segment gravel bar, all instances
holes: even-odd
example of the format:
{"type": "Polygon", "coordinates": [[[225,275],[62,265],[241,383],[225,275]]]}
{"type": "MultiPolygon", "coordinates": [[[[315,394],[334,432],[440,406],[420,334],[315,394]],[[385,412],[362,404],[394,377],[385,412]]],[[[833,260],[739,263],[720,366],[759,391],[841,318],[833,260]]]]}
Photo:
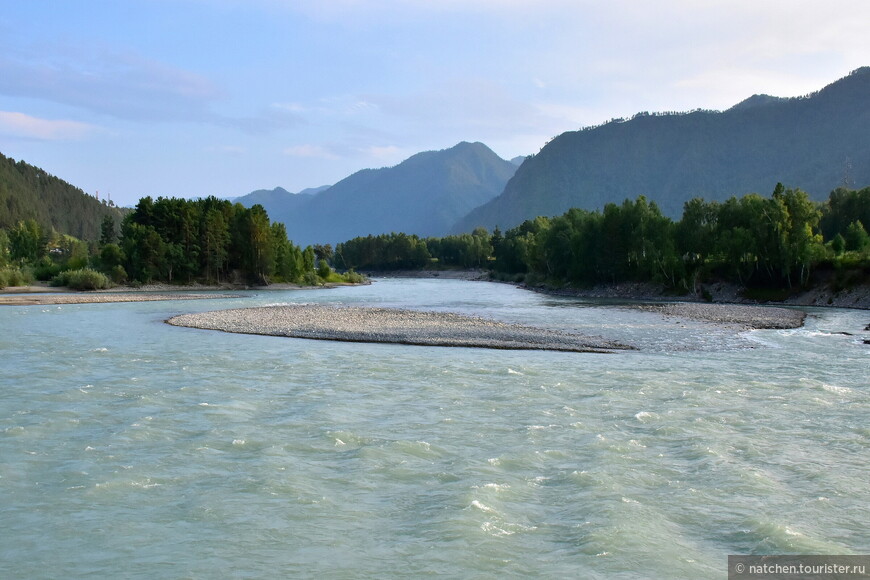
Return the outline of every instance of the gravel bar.
{"type": "Polygon", "coordinates": [[[632,305],[631,308],[661,313],[668,316],[673,316],[731,326],[736,326],[746,330],[759,329],[787,329],[798,328],[802,326],[806,317],[806,313],[802,311],[779,307],[723,304],[685,303],[645,304],[632,305]]]}
{"type": "Polygon", "coordinates": [[[224,310],[176,316],[165,321],[171,325],[236,333],[355,342],[371,342],[431,346],[477,347],[481,348],[583,352],[607,352],[632,348],[601,338],[513,324],[452,313],[383,308],[347,307],[308,304],[304,305],[276,306],[224,310]]]}

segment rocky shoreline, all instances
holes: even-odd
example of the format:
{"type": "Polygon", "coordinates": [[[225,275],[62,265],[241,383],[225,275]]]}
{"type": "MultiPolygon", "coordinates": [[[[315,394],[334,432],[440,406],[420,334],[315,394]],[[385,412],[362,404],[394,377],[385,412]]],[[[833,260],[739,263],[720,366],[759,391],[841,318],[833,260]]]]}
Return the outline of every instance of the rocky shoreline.
{"type": "Polygon", "coordinates": [[[769,329],[787,329],[798,328],[802,326],[807,315],[803,311],[779,307],[724,304],[710,304],[687,302],[677,302],[673,303],[632,304],[625,307],[664,314],[663,315],[713,323],[725,326],[737,327],[742,330],[769,329]]]}
{"type": "Polygon", "coordinates": [[[295,305],[224,310],[176,316],[165,321],[171,325],[236,333],[355,342],[371,342],[431,346],[470,347],[521,350],[548,350],[572,352],[609,352],[632,348],[606,339],[513,324],[452,313],[381,308],[343,307],[324,305],[295,305]]]}
{"type": "Polygon", "coordinates": [[[846,289],[834,290],[827,286],[801,291],[781,301],[775,300],[760,301],[745,297],[742,288],[734,284],[716,283],[704,286],[708,301],[701,295],[690,294],[678,296],[670,295],[663,286],[652,283],[627,283],[598,285],[590,288],[552,288],[544,286],[528,286],[521,283],[517,286],[534,291],[554,295],[598,299],[611,299],[631,301],[663,301],[687,303],[702,303],[749,305],[832,307],[839,308],[870,309],[870,286],[865,284],[846,289]]]}

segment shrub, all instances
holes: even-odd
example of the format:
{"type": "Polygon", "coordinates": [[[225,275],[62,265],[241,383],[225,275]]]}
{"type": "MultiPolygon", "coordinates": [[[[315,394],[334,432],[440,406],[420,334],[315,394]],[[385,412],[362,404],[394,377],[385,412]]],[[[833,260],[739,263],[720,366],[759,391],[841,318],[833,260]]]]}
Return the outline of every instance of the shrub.
{"type": "Polygon", "coordinates": [[[9,287],[28,285],[32,280],[32,274],[27,270],[23,270],[19,268],[8,267],[0,269],[0,288],[9,287]]]}
{"type": "Polygon", "coordinates": [[[62,272],[53,278],[51,282],[51,286],[66,286],[73,289],[80,290],[91,290],[109,288],[111,284],[107,276],[89,268],[84,268],[76,270],[69,270],[62,272]]]}
{"type": "Polygon", "coordinates": [[[356,272],[352,269],[350,269],[342,275],[342,280],[347,283],[358,284],[365,282],[367,278],[363,275],[356,272]]]}
{"type": "Polygon", "coordinates": [[[332,271],[328,263],[324,260],[320,260],[318,264],[317,272],[318,277],[324,281],[328,281],[332,271]]]}
{"type": "Polygon", "coordinates": [[[34,265],[34,276],[37,280],[44,281],[50,281],[62,271],[61,265],[55,263],[49,256],[44,256],[34,265]]]}
{"type": "Polygon", "coordinates": [[[302,284],[306,286],[316,286],[321,285],[314,271],[308,271],[303,275],[302,280],[302,284]]]}
{"type": "Polygon", "coordinates": [[[115,284],[123,284],[127,282],[127,274],[123,266],[119,265],[114,265],[109,272],[109,275],[115,284]]]}

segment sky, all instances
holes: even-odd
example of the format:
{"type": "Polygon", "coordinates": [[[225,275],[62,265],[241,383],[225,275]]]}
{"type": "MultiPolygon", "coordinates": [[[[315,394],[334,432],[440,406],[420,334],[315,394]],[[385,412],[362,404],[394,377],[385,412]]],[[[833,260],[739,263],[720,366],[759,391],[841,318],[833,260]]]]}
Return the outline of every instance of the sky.
{"type": "Polygon", "coordinates": [[[724,110],[756,93],[787,97],[811,93],[870,63],[870,1],[849,0],[407,0],[0,0],[0,154],[33,164],[89,192],[130,207],[142,196],[195,197],[211,195],[230,197],[279,186],[293,192],[336,182],[361,169],[393,166],[417,152],[449,148],[462,141],[482,141],[504,159],[535,153],[554,135],[645,111],[724,110]]]}

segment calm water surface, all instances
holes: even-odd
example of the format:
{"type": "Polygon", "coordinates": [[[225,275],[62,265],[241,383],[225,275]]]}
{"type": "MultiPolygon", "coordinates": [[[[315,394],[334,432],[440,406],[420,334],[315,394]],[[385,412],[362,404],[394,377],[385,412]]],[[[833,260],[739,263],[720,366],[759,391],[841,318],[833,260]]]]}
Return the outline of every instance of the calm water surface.
{"type": "Polygon", "coordinates": [[[727,554],[803,553],[870,554],[870,383],[870,346],[862,344],[870,312],[813,308],[804,329],[740,333],[602,304],[543,296],[497,284],[439,280],[380,280],[371,286],[323,291],[241,293],[236,301],[219,300],[0,308],[0,577],[5,578],[401,578],[431,575],[454,577],[725,578],[727,554]],[[589,354],[358,344],[228,334],[167,326],[163,320],[177,313],[294,302],[324,302],[446,310],[605,336],[636,344],[637,353],[589,354]]]}

